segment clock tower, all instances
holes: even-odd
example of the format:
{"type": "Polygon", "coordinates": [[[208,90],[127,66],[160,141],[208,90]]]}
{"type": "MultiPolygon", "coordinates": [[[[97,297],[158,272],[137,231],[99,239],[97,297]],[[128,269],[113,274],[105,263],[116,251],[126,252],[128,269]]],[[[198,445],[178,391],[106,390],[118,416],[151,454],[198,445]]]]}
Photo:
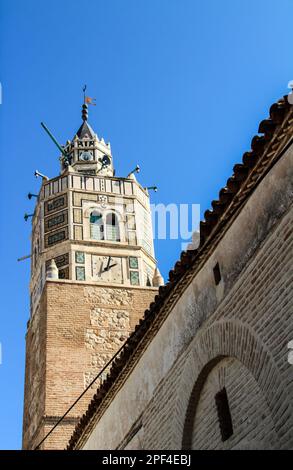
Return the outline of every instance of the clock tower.
{"type": "MultiPolygon", "coordinates": [[[[32,221],[31,278],[30,283],[31,305],[26,337],[26,360],[23,435],[23,449],[32,449],[36,447],[118,350],[139,321],[163,281],[157,267],[154,253],[149,194],[137,181],[133,172],[126,177],[116,177],[110,144],[99,138],[88,123],[88,109],[85,103],[82,108],[82,124],[72,140],[63,147],[60,159],[61,168],[60,175],[51,179],[41,175],[42,183],[37,199],[32,221]]],[[[44,449],[63,449],[80,417],[86,409],[96,389],[107,373],[107,368],[39,448],[44,449]]]]}

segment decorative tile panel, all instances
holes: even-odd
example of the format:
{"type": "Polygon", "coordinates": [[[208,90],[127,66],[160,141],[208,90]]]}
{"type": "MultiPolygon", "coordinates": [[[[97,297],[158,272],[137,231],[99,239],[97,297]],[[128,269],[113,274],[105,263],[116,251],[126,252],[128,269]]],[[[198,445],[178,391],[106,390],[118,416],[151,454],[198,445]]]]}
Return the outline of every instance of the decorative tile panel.
{"type": "Polygon", "coordinates": [[[130,269],[138,269],[138,259],[139,258],[130,256],[129,259],[129,265],[130,269]]]}
{"type": "Polygon", "coordinates": [[[81,224],[82,222],[82,210],[80,209],[73,209],[73,219],[74,223],[78,223],[81,224]]]}
{"type": "Polygon", "coordinates": [[[84,177],[85,187],[88,190],[94,190],[94,182],[93,178],[88,177],[84,177]]]}
{"type": "MultiPolygon", "coordinates": [[[[58,268],[64,266],[68,265],[69,263],[69,253],[64,253],[66,254],[63,254],[54,258],[55,260],[55,262],[58,268]]],[[[46,270],[49,266],[51,261],[51,259],[46,261],[46,270]]]]}
{"type": "Polygon", "coordinates": [[[139,285],[139,272],[137,271],[130,271],[130,279],[131,285],[139,285]]]}
{"type": "Polygon", "coordinates": [[[74,225],[74,239],[77,240],[83,240],[83,230],[82,226],[74,225]]]}
{"type": "Polygon", "coordinates": [[[64,208],[65,207],[67,207],[67,195],[65,194],[61,196],[60,196],[45,202],[44,207],[44,211],[45,215],[50,214],[64,208]]]}
{"type": "Polygon", "coordinates": [[[104,179],[100,179],[100,189],[101,191],[105,191],[105,180],[104,179]]]}
{"type": "Polygon", "coordinates": [[[85,253],[83,252],[78,251],[76,252],[75,253],[75,262],[79,264],[84,264],[85,262],[85,253]]]}
{"type": "Polygon", "coordinates": [[[136,239],[136,235],[135,231],[128,231],[128,243],[131,245],[136,245],[137,241],[136,239]]]}
{"type": "Polygon", "coordinates": [[[80,266],[76,266],[76,280],[80,281],[84,281],[85,279],[85,268],[80,266]]]}
{"type": "Polygon", "coordinates": [[[64,227],[64,229],[54,232],[46,234],[45,237],[45,248],[47,248],[59,243],[63,242],[63,241],[68,239],[68,227],[64,227]]]}
{"type": "Polygon", "coordinates": [[[112,188],[114,193],[119,194],[120,194],[121,190],[120,189],[120,181],[118,181],[114,180],[113,182],[112,180],[112,188]]]}
{"type": "Polygon", "coordinates": [[[54,230],[58,227],[64,225],[68,224],[68,215],[67,211],[63,211],[51,217],[46,217],[44,221],[44,231],[47,232],[54,230]]]}
{"type": "Polygon", "coordinates": [[[130,182],[124,182],[124,185],[125,195],[131,195],[133,194],[132,183],[130,182]]]}
{"type": "Polygon", "coordinates": [[[106,192],[111,193],[112,191],[112,189],[111,180],[106,179],[105,181],[106,185],[106,192]]]}
{"type": "Polygon", "coordinates": [[[68,180],[67,175],[65,178],[64,176],[61,180],[61,184],[62,190],[63,190],[67,189],[68,185],[68,180]]]}
{"type": "Polygon", "coordinates": [[[105,195],[99,195],[98,198],[98,200],[102,208],[106,208],[108,201],[108,197],[105,195]]]}
{"type": "Polygon", "coordinates": [[[134,205],[132,201],[128,201],[130,202],[127,202],[126,207],[126,212],[129,213],[133,213],[134,211],[134,205]]]}
{"type": "Polygon", "coordinates": [[[135,216],[133,215],[127,215],[127,225],[128,229],[133,230],[135,230],[136,226],[135,221],[135,216]]]}
{"type": "Polygon", "coordinates": [[[73,205],[76,206],[82,206],[82,200],[87,200],[96,202],[97,200],[97,194],[93,194],[83,193],[74,192],[73,195],[73,205]]]}
{"type": "Polygon", "coordinates": [[[64,267],[66,268],[59,269],[59,279],[69,279],[69,267],[64,267]]]}

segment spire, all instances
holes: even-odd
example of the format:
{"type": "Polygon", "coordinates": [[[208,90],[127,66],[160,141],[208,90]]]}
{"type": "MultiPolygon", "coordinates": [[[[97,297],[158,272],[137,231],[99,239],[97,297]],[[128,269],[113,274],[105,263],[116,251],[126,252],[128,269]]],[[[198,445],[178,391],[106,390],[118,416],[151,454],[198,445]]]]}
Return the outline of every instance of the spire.
{"type": "Polygon", "coordinates": [[[76,134],[79,139],[83,139],[84,137],[93,138],[95,137],[95,133],[87,121],[88,117],[88,105],[85,103],[83,103],[82,108],[82,118],[83,122],[76,134]]]}
{"type": "Polygon", "coordinates": [[[75,134],[71,142],[64,147],[68,153],[67,160],[70,166],[66,165],[63,157],[61,160],[61,172],[78,172],[90,175],[101,175],[114,176],[114,171],[110,144],[105,142],[103,138],[99,139],[98,135],[94,131],[88,123],[88,107],[90,104],[95,105],[95,99],[87,96],[85,96],[85,87],[83,88],[84,94],[83,102],[81,106],[81,111],[82,123],[81,125],[75,134]]]}
{"type": "Polygon", "coordinates": [[[85,95],[85,94],[87,87],[88,86],[84,85],[83,90],[83,95],[82,114],[82,118],[83,122],[76,134],[79,139],[87,138],[94,139],[95,137],[95,133],[91,127],[88,123],[88,104],[95,105],[94,100],[95,102],[95,98],[92,98],[85,95]]]}
{"type": "Polygon", "coordinates": [[[92,138],[92,140],[95,136],[95,133],[91,127],[87,122],[86,120],[85,120],[78,130],[76,134],[77,135],[79,139],[83,139],[85,137],[92,138]]]}

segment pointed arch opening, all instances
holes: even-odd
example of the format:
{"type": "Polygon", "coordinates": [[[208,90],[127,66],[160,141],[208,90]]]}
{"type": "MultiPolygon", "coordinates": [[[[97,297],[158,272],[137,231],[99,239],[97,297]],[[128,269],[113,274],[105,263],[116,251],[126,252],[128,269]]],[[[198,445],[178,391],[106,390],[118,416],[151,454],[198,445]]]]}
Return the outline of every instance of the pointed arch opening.
{"type": "Polygon", "coordinates": [[[102,214],[98,211],[97,210],[93,210],[90,215],[90,236],[92,239],[99,240],[104,240],[104,227],[102,214]]]}
{"type": "Polygon", "coordinates": [[[120,238],[119,223],[117,215],[113,212],[109,212],[106,216],[105,225],[105,238],[110,241],[120,241],[120,238]]]}

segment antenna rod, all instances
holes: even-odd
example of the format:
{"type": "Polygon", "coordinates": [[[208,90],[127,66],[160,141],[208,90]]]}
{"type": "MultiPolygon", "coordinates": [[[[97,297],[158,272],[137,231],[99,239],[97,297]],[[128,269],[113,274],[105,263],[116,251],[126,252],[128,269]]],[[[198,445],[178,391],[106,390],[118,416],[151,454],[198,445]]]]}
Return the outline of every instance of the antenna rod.
{"type": "Polygon", "coordinates": [[[31,255],[27,255],[25,256],[24,256],[20,258],[17,259],[18,262],[22,261],[26,259],[31,258],[31,255]]]}
{"type": "Polygon", "coordinates": [[[68,159],[68,155],[65,151],[57,141],[55,138],[44,123],[42,122],[41,121],[41,125],[58,148],[65,158],[66,159],[68,159]]]}

